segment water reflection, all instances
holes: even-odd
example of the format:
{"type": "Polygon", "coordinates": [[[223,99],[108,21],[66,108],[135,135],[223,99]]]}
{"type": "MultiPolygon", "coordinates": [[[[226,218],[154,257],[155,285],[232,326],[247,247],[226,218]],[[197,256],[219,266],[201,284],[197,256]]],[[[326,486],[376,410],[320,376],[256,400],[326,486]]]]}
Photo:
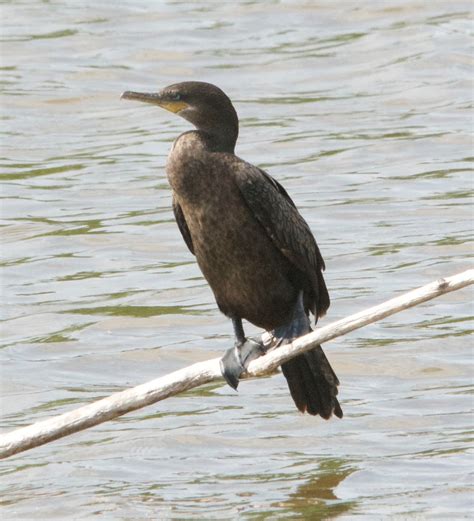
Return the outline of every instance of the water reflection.
{"type": "MultiPolygon", "coordinates": [[[[336,494],[336,490],[339,484],[357,469],[348,464],[349,462],[337,459],[329,459],[320,463],[318,472],[309,476],[298,476],[299,479],[304,478],[308,480],[298,486],[297,490],[289,495],[288,499],[275,505],[276,509],[272,514],[275,515],[280,512],[285,513],[296,519],[300,518],[305,519],[329,519],[351,511],[357,505],[357,501],[337,501],[340,499],[336,494]]],[[[262,515],[261,519],[266,519],[266,513],[262,515]]]]}

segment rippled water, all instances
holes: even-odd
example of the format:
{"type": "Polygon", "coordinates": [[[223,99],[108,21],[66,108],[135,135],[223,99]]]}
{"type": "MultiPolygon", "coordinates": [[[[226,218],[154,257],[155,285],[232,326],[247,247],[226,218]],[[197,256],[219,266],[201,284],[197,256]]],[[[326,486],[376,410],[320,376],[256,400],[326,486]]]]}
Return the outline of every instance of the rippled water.
{"type": "MultiPolygon", "coordinates": [[[[171,141],[189,126],[165,111],[118,100],[123,89],[154,90],[179,80],[200,79],[218,84],[232,97],[242,121],[237,154],[263,167],[284,184],[314,231],[326,260],[332,306],[324,324],[380,302],[396,294],[470,267],[472,130],[471,3],[461,1],[259,2],[121,1],[58,1],[2,3],[2,190],[3,324],[1,359],[2,427],[5,431],[43,419],[222,352],[232,341],[230,323],[219,312],[173,221],[164,166],[171,141]]],[[[282,375],[243,383],[238,394],[220,384],[201,388],[98,427],[1,462],[4,519],[180,519],[320,519],[334,517],[444,519],[467,518],[472,507],[472,458],[468,454],[472,432],[472,356],[469,350],[470,290],[458,291],[327,344],[325,349],[341,381],[340,393],[345,419],[326,422],[296,412],[282,375]]]]}

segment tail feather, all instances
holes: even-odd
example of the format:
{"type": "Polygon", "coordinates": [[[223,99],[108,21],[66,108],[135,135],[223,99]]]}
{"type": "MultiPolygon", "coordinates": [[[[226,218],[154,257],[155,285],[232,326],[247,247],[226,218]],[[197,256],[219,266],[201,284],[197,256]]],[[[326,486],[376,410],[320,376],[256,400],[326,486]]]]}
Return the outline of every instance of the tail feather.
{"type": "Polygon", "coordinates": [[[329,419],[333,413],[337,418],[342,418],[343,414],[341,407],[337,398],[339,381],[335,373],[329,363],[321,347],[322,346],[318,346],[312,350],[289,361],[282,365],[282,371],[287,380],[291,395],[298,409],[302,412],[306,412],[311,415],[319,415],[325,419],[329,419]]]}
{"type": "MultiPolygon", "coordinates": [[[[337,397],[339,381],[320,345],[313,349],[282,364],[282,371],[287,380],[291,395],[298,409],[311,415],[319,415],[325,419],[329,419],[333,414],[342,419],[343,413],[337,397]]],[[[276,342],[276,347],[290,342],[302,335],[312,331],[308,316],[305,310],[303,293],[300,291],[291,322],[273,330],[273,336],[276,342]]],[[[321,309],[320,317],[324,313],[329,305],[329,298],[323,279],[322,284],[323,289],[322,294],[325,304],[321,309]]]]}

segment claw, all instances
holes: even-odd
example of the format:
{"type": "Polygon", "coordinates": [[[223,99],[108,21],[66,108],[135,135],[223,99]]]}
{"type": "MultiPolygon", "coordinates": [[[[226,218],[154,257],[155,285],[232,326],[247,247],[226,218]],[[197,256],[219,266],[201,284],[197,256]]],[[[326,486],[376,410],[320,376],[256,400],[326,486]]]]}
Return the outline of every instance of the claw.
{"type": "Polygon", "coordinates": [[[245,369],[241,363],[240,359],[238,355],[238,351],[237,347],[232,347],[226,351],[220,362],[221,373],[228,384],[236,391],[238,386],[240,376],[245,369]]]}
{"type": "Polygon", "coordinates": [[[262,344],[251,339],[245,339],[245,342],[236,344],[233,348],[228,349],[220,361],[221,372],[226,381],[232,388],[236,390],[238,386],[240,376],[246,369],[251,361],[259,357],[266,352],[262,344]]]}

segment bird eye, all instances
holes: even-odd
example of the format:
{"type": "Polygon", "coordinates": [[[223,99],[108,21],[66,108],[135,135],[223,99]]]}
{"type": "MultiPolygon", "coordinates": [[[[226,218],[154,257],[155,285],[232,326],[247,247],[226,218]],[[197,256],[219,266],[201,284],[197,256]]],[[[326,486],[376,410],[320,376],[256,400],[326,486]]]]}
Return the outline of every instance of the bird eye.
{"type": "Polygon", "coordinates": [[[181,99],[181,95],[180,94],[175,92],[176,93],[170,93],[169,98],[174,101],[179,101],[181,99]]]}

